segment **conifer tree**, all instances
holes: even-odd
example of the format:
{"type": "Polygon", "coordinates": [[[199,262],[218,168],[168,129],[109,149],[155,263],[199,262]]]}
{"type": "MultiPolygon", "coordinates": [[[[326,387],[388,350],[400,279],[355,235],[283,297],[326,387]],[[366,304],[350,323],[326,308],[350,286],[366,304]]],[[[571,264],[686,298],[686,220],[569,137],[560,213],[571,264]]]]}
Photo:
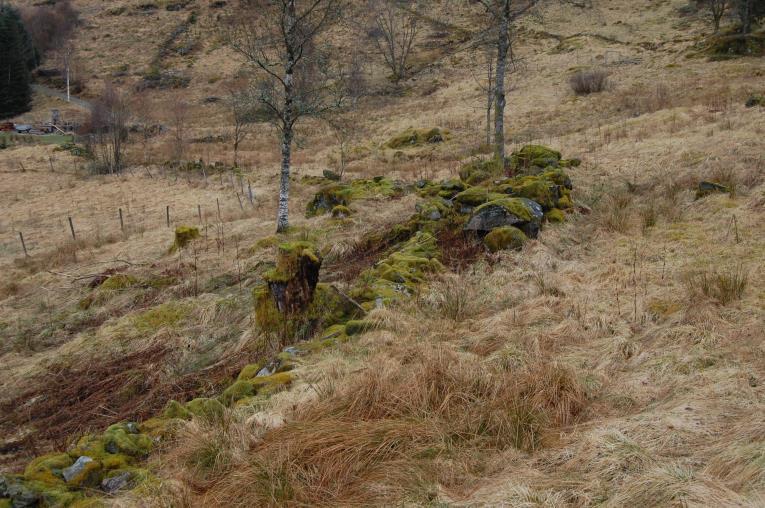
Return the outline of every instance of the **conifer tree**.
{"type": "Polygon", "coordinates": [[[29,36],[20,20],[17,11],[7,6],[1,6],[0,11],[0,118],[9,118],[29,110],[31,100],[30,77],[30,68],[35,65],[34,53],[29,36]]]}

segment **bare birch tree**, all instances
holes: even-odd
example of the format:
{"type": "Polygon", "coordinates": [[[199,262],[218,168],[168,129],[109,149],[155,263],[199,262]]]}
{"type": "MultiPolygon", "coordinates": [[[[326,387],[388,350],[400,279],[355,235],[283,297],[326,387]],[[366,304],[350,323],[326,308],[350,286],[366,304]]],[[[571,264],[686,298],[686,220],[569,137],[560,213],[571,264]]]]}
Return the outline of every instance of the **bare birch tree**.
{"type": "Polygon", "coordinates": [[[372,23],[369,33],[379,54],[383,57],[385,64],[391,71],[395,83],[406,77],[410,56],[419,32],[417,13],[406,9],[393,0],[383,0],[379,5],[374,11],[372,23]]]}
{"type": "Polygon", "coordinates": [[[269,112],[269,116],[281,134],[281,163],[280,186],[277,219],[277,232],[285,231],[289,226],[289,190],[292,147],[296,122],[305,117],[322,115],[341,106],[345,90],[336,71],[336,61],[331,58],[324,46],[323,36],[328,28],[337,21],[342,8],[342,0],[244,0],[242,9],[228,20],[225,34],[230,46],[246,58],[247,62],[256,72],[259,79],[252,88],[254,99],[269,112]]]}
{"type": "Polygon", "coordinates": [[[93,152],[96,158],[93,171],[97,173],[119,173],[124,167],[124,145],[128,139],[128,132],[127,125],[130,118],[130,110],[128,98],[108,82],[100,98],[94,102],[94,106],[91,112],[91,133],[89,139],[90,144],[94,147],[93,152]]]}
{"type": "Polygon", "coordinates": [[[233,166],[238,168],[238,157],[240,146],[250,133],[255,117],[255,112],[253,106],[253,102],[246,90],[236,89],[230,89],[227,101],[232,124],[230,135],[233,151],[233,166]]]}
{"type": "Polygon", "coordinates": [[[506,88],[505,79],[507,72],[508,60],[511,54],[511,46],[512,38],[511,31],[514,21],[524,14],[536,4],[539,0],[478,0],[487,15],[489,23],[489,28],[488,32],[496,49],[494,91],[494,150],[495,158],[503,163],[505,158],[504,114],[506,103],[506,88]]]}

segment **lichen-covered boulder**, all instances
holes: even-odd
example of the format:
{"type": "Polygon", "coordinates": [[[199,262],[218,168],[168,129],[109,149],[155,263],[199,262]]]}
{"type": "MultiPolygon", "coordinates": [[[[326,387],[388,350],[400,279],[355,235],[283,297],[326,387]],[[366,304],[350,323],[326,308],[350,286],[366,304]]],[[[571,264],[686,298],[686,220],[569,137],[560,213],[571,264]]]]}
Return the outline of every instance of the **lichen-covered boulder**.
{"type": "Polygon", "coordinates": [[[510,197],[492,201],[476,208],[464,228],[467,231],[473,231],[482,236],[496,228],[506,226],[514,226],[520,229],[530,238],[536,238],[544,215],[543,209],[538,203],[526,198],[514,198],[510,197]]]}
{"type": "Polygon", "coordinates": [[[484,238],[484,243],[490,252],[497,252],[503,250],[520,249],[527,240],[527,236],[518,228],[511,226],[505,226],[491,230],[484,238]]]}

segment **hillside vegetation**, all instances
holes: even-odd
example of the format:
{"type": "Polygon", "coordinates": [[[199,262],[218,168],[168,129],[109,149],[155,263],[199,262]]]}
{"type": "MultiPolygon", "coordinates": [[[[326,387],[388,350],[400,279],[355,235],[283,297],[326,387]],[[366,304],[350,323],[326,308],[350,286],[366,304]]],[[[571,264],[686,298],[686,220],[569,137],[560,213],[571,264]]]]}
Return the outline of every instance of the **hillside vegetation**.
{"type": "MultiPolygon", "coordinates": [[[[484,52],[471,46],[481,21],[470,2],[427,2],[409,76],[396,85],[373,48],[361,49],[369,91],[345,119],[351,134],[344,137],[315,119],[301,124],[293,160],[289,231],[275,234],[280,154],[278,137],[267,123],[256,123],[233,164],[228,89],[242,79],[242,61],[224,44],[217,23],[231,5],[213,1],[74,0],[81,22],[75,33],[83,100],[96,100],[108,81],[119,91],[144,90],[133,106],[136,124],[160,126],[146,139],[134,128],[127,148],[128,168],[117,175],[90,174],[84,144],[11,135],[0,139],[0,366],[0,506],[762,506],[765,502],[765,100],[765,61],[761,56],[709,57],[711,27],[682,0],[651,1],[603,0],[546,3],[519,21],[506,112],[507,169],[498,167],[486,143],[484,52]],[[186,110],[182,158],[177,156],[177,110],[186,110]]],[[[25,122],[48,117],[50,108],[86,121],[87,111],[37,92],[25,122]]],[[[343,25],[334,37],[352,42],[353,28],[343,25]]]]}

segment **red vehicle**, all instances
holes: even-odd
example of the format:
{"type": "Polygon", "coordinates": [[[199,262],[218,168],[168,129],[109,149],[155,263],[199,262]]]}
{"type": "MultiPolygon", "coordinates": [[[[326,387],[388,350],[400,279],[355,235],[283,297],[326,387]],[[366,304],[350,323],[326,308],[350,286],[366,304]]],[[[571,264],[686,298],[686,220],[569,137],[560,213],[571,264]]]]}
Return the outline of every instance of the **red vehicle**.
{"type": "Polygon", "coordinates": [[[14,131],[15,129],[14,124],[11,122],[0,122],[0,132],[14,131]]]}

